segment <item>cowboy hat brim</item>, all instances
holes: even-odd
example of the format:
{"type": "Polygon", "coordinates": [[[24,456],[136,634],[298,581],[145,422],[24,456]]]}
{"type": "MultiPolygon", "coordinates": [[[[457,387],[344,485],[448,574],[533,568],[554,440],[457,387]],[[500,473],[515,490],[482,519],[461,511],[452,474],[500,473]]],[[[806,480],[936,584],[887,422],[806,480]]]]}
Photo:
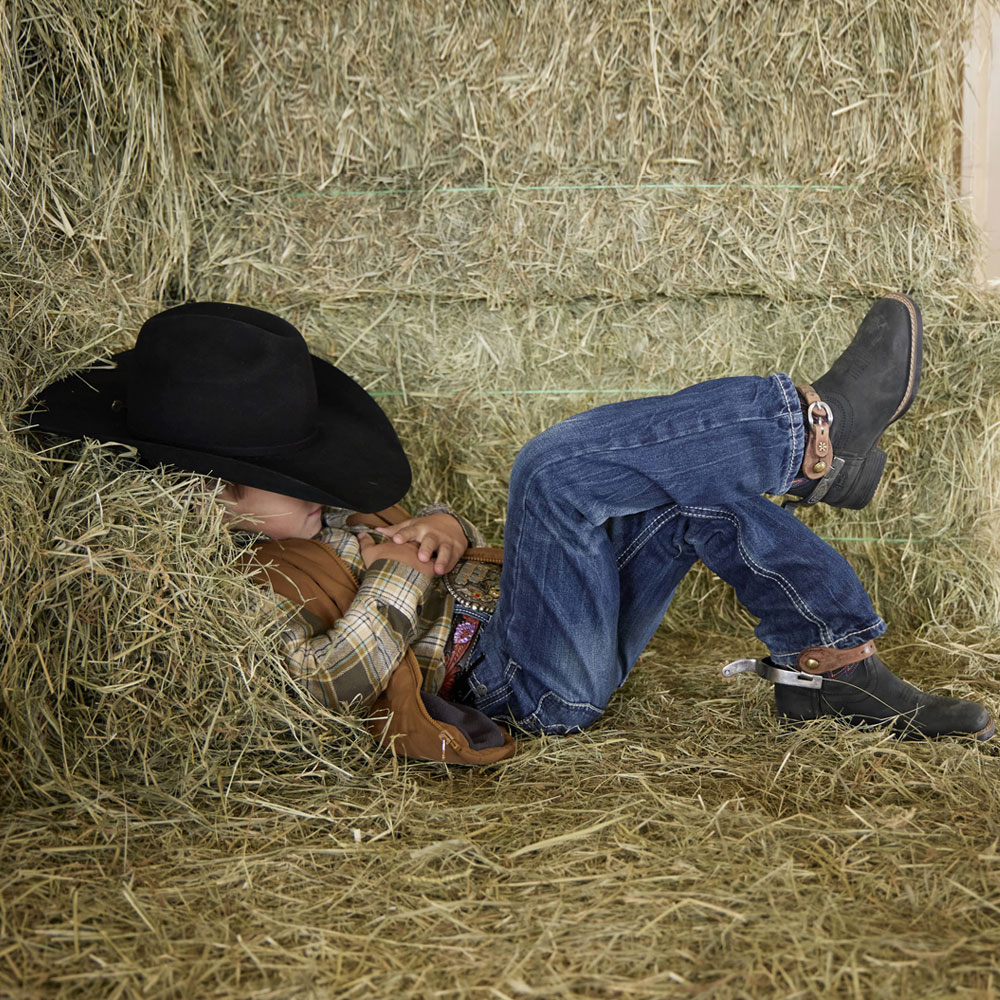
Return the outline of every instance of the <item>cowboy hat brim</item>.
{"type": "Polygon", "coordinates": [[[126,369],[131,350],[112,356],[116,368],[91,368],[58,381],[41,392],[29,417],[33,426],[73,438],[89,437],[136,448],[144,465],[166,464],[176,468],[313,502],[365,512],[382,510],[398,502],[409,489],[412,471],[392,424],[376,402],[358,383],[331,364],[310,354],[318,397],[317,429],[307,445],[286,454],[262,456],[228,456],[136,437],[128,431],[124,401],[127,394],[126,369]]]}

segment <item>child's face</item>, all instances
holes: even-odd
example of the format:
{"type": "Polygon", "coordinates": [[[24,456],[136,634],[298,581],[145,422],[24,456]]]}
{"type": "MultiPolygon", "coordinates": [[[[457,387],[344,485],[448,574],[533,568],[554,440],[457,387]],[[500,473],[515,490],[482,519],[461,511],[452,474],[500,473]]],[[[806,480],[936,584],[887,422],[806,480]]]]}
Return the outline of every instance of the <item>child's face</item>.
{"type": "Polygon", "coordinates": [[[228,484],[219,495],[227,510],[226,519],[232,528],[260,531],[277,540],[296,538],[313,538],[322,527],[322,506],[312,501],[307,501],[252,487],[235,488],[228,484]]]}

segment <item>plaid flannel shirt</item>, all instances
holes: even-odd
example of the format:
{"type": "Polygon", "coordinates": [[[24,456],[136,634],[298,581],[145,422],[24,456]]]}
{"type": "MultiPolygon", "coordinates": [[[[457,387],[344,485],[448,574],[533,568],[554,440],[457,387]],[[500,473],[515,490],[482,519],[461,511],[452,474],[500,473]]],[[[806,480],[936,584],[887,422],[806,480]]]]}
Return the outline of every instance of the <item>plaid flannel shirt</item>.
{"type": "MultiPolygon", "coordinates": [[[[423,689],[436,694],[443,680],[443,652],[452,627],[454,601],[440,577],[431,577],[394,560],[382,559],[365,568],[357,536],[362,530],[377,535],[375,530],[346,525],[351,511],[333,507],[324,509],[324,527],[315,538],[331,547],[350,569],[361,585],[346,614],[327,631],[317,617],[300,605],[272,593],[276,612],[287,619],[282,638],[287,669],[295,682],[328,708],[368,708],[383,689],[408,648],[413,650],[424,677],[423,689]]],[[[472,524],[441,503],[422,508],[415,516],[444,512],[456,516],[471,545],[482,545],[482,536],[472,524]]]]}

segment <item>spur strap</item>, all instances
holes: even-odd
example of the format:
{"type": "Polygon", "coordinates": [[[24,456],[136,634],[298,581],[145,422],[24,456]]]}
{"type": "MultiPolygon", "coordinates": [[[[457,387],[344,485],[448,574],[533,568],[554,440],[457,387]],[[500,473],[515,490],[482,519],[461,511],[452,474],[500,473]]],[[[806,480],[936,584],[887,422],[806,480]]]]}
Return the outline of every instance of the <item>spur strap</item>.
{"type": "Polygon", "coordinates": [[[830,427],[833,420],[833,414],[829,405],[821,400],[819,396],[811,385],[806,384],[796,387],[806,407],[807,440],[800,473],[808,479],[815,480],[822,478],[830,469],[834,459],[834,455],[829,433],[830,427]]]}

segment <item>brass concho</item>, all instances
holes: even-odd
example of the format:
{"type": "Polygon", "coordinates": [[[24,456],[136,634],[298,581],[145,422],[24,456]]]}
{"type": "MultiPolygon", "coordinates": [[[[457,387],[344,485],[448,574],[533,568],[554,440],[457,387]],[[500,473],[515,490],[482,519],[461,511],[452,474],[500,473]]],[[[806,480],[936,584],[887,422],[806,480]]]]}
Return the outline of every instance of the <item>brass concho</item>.
{"type": "Polygon", "coordinates": [[[445,586],[458,603],[474,611],[491,613],[495,610],[500,594],[499,586],[501,570],[501,566],[491,563],[461,560],[444,578],[445,586]]]}

